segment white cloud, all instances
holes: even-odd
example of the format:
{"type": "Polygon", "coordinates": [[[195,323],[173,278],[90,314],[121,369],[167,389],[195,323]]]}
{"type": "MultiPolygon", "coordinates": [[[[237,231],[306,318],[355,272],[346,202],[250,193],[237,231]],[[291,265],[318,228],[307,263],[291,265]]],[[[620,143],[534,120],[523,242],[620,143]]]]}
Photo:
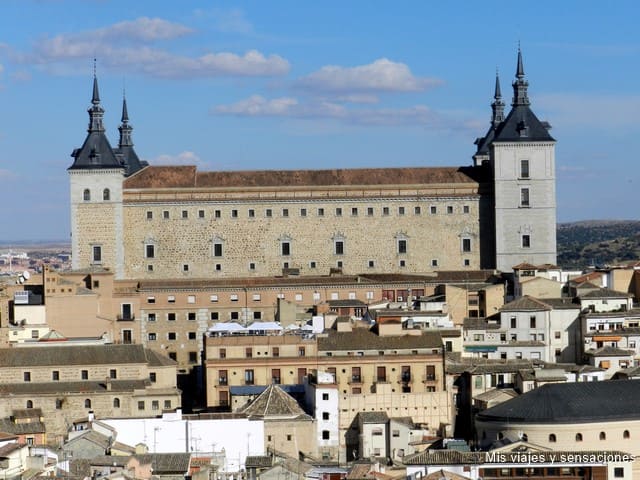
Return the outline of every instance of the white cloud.
{"type": "Polygon", "coordinates": [[[414,76],[406,64],[391,61],[385,58],[381,58],[370,64],[353,67],[344,67],[332,65],[323,67],[319,70],[299,79],[296,83],[298,87],[321,92],[409,92],[422,91],[428,88],[437,86],[443,83],[441,79],[414,76]]]}
{"type": "Polygon", "coordinates": [[[35,43],[31,52],[25,53],[14,53],[13,57],[18,63],[44,65],[54,70],[71,63],[86,62],[90,58],[97,57],[101,67],[137,72],[142,74],[168,78],[232,76],[273,76],[287,74],[290,66],[287,60],[277,55],[266,56],[257,50],[250,50],[243,54],[224,52],[209,52],[199,56],[183,56],[151,45],[154,41],[171,39],[192,33],[188,27],[160,19],[151,19],[144,17],[133,21],[122,22],[100,29],[73,34],[64,34],[43,38],[35,43]]]}
{"type": "Polygon", "coordinates": [[[306,103],[300,103],[297,99],[289,97],[283,97],[272,99],[267,99],[259,95],[254,95],[250,97],[228,105],[219,105],[211,109],[212,114],[237,116],[242,117],[283,117],[303,119],[324,119],[335,120],[346,124],[376,126],[398,126],[403,125],[420,126],[443,130],[448,130],[452,128],[465,128],[463,122],[434,111],[423,105],[417,105],[405,108],[350,108],[334,102],[325,101],[306,103]]]}
{"type": "Polygon", "coordinates": [[[176,155],[162,154],[150,161],[150,164],[155,165],[205,165],[205,164],[198,155],[191,151],[184,151],[176,155]]]}
{"type": "Polygon", "coordinates": [[[288,116],[293,115],[298,106],[298,102],[295,98],[284,97],[268,100],[259,95],[255,95],[230,105],[222,105],[215,108],[214,111],[221,114],[244,116],[288,116]]]}

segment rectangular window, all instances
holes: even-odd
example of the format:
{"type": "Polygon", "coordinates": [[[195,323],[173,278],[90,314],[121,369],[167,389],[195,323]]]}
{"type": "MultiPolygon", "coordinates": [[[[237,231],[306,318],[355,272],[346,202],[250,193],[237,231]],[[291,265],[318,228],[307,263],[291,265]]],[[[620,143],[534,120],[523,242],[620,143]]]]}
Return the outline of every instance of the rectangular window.
{"type": "Polygon", "coordinates": [[[150,372],[149,375],[149,381],[152,383],[156,383],[157,377],[155,372],[150,372]]]}
{"type": "Polygon", "coordinates": [[[254,310],[253,315],[254,320],[260,320],[262,319],[262,315],[260,311],[255,311],[254,310]]]}
{"type": "Polygon", "coordinates": [[[84,380],[88,380],[89,376],[88,374],[88,370],[81,370],[81,379],[84,380]]]}
{"type": "Polygon", "coordinates": [[[117,370],[115,369],[110,369],[109,374],[110,378],[112,379],[116,379],[117,377],[117,370]]]}
{"type": "Polygon", "coordinates": [[[188,312],[187,315],[187,319],[190,321],[195,321],[196,319],[196,313],[194,312],[188,312]]]}
{"type": "Polygon", "coordinates": [[[168,340],[176,340],[177,334],[176,336],[176,332],[168,332],[167,337],[168,340]]]}
{"type": "Polygon", "coordinates": [[[306,217],[307,215],[307,209],[305,208],[301,208],[300,211],[300,216],[302,217],[306,217]]]}
{"type": "Polygon", "coordinates": [[[284,217],[288,217],[289,215],[289,210],[287,208],[283,208],[282,211],[282,216],[284,217]]]}
{"type": "Polygon", "coordinates": [[[252,351],[253,353],[252,347],[247,347],[245,350],[245,357],[248,358],[252,358],[253,356],[252,351]]]}
{"type": "Polygon", "coordinates": [[[175,303],[175,296],[173,295],[169,295],[167,298],[167,302],[170,303],[175,303]]]}
{"type": "Polygon", "coordinates": [[[187,219],[188,217],[188,211],[186,210],[182,210],[182,217],[183,219],[187,219]]]}
{"type": "Polygon", "coordinates": [[[358,214],[358,208],[356,207],[352,207],[351,211],[351,215],[353,216],[357,216],[358,214]]]}
{"type": "Polygon", "coordinates": [[[383,216],[388,216],[390,213],[390,211],[389,207],[383,207],[383,208],[382,212],[383,216]]]}
{"type": "Polygon", "coordinates": [[[306,353],[305,347],[299,347],[298,350],[298,356],[304,357],[306,353]]]}
{"type": "Polygon", "coordinates": [[[375,266],[375,262],[373,260],[369,260],[368,262],[368,266],[369,268],[373,268],[375,266]]]}
{"type": "Polygon", "coordinates": [[[339,217],[340,216],[342,216],[342,208],[338,207],[335,210],[335,215],[339,217]]]}
{"type": "Polygon", "coordinates": [[[317,213],[318,216],[324,216],[325,212],[325,209],[323,208],[318,208],[317,213]]]}
{"type": "Polygon", "coordinates": [[[272,356],[275,357],[279,357],[279,347],[272,347],[272,356]]]}
{"type": "Polygon", "coordinates": [[[260,301],[261,299],[261,295],[259,294],[253,294],[252,296],[252,300],[255,301],[260,301]]]}
{"type": "Polygon", "coordinates": [[[189,270],[189,265],[187,264],[183,264],[183,267],[182,265],[183,272],[188,272],[189,270]]]}
{"type": "Polygon", "coordinates": [[[401,206],[402,207],[398,207],[398,215],[405,215],[405,207],[401,206]]]}
{"type": "Polygon", "coordinates": [[[536,316],[530,316],[530,328],[536,328],[536,316]]]}
{"type": "Polygon", "coordinates": [[[530,203],[529,188],[521,188],[520,193],[520,205],[523,207],[529,207],[530,203]]]}
{"type": "Polygon", "coordinates": [[[153,212],[151,211],[147,211],[146,214],[146,219],[148,220],[152,220],[153,218],[153,212]]]}
{"type": "Polygon", "coordinates": [[[219,312],[211,312],[210,315],[211,320],[214,321],[218,321],[219,319],[219,312]]]}
{"type": "Polygon", "coordinates": [[[511,316],[513,317],[510,317],[510,328],[516,328],[517,324],[517,318],[515,316],[511,316]]]}
{"type": "Polygon", "coordinates": [[[176,320],[176,316],[175,312],[171,312],[167,313],[167,320],[170,321],[174,321],[176,320]]]}
{"type": "Polygon", "coordinates": [[[272,369],[271,372],[272,379],[272,383],[276,384],[280,384],[281,382],[281,374],[280,369],[272,369]]]}
{"type": "Polygon", "coordinates": [[[405,239],[399,239],[398,242],[398,253],[401,254],[406,254],[407,252],[407,240],[405,239]]]}
{"type": "Polygon", "coordinates": [[[219,384],[222,385],[228,385],[228,371],[226,370],[219,370],[219,384]]]}
{"type": "Polygon", "coordinates": [[[60,378],[59,371],[56,370],[52,372],[52,380],[55,381],[59,381],[60,378]]]}
{"type": "Polygon", "coordinates": [[[266,209],[265,212],[265,216],[268,217],[272,217],[273,214],[272,209],[266,209]]]}
{"type": "Polygon", "coordinates": [[[436,214],[437,212],[437,207],[435,206],[430,206],[430,214],[436,214]]]}
{"type": "Polygon", "coordinates": [[[210,301],[216,303],[214,302],[218,302],[218,295],[211,295],[210,297],[210,301]]]}
{"type": "Polygon", "coordinates": [[[471,239],[469,238],[463,238],[462,241],[462,251],[465,252],[471,252],[471,239]]]}
{"type": "Polygon", "coordinates": [[[522,235],[522,248],[530,248],[531,244],[531,242],[530,235],[526,234],[524,235],[522,235]]]}
{"type": "Polygon", "coordinates": [[[203,210],[198,210],[198,218],[205,218],[205,211],[203,210]]]}
{"type": "Polygon", "coordinates": [[[468,205],[464,205],[463,208],[463,212],[464,214],[468,214],[470,213],[470,209],[468,205]]]}
{"type": "Polygon", "coordinates": [[[198,362],[198,353],[194,351],[190,351],[188,354],[188,361],[190,364],[194,364],[198,362]]]}
{"type": "Polygon", "coordinates": [[[148,334],[148,340],[151,341],[156,341],[157,338],[156,333],[151,332],[149,333],[148,334]]]}
{"type": "Polygon", "coordinates": [[[163,219],[169,219],[170,217],[169,211],[165,210],[163,212],[163,219]]]}
{"type": "Polygon", "coordinates": [[[253,209],[249,209],[248,212],[248,217],[250,218],[254,218],[255,216],[255,210],[253,209]]]}
{"type": "Polygon", "coordinates": [[[215,210],[214,213],[214,218],[218,219],[221,218],[221,210],[215,210]]]}
{"type": "Polygon", "coordinates": [[[416,215],[420,215],[421,213],[421,207],[419,206],[415,206],[414,209],[414,214],[416,215]]]}
{"type": "Polygon", "coordinates": [[[143,401],[138,401],[138,410],[144,410],[145,408],[145,402],[143,401]]]}
{"type": "Polygon", "coordinates": [[[335,252],[333,252],[337,255],[343,255],[344,253],[344,242],[342,241],[335,241],[334,246],[335,244],[335,252]]]}
{"type": "Polygon", "coordinates": [[[218,243],[214,243],[214,256],[217,257],[222,257],[223,255],[223,247],[222,243],[216,242],[218,243]]]}
{"type": "Polygon", "coordinates": [[[92,254],[93,262],[96,263],[101,263],[102,259],[102,251],[101,246],[93,246],[92,249],[92,254]]]}
{"type": "Polygon", "coordinates": [[[152,410],[159,410],[159,401],[157,400],[152,400],[152,410]]]}
{"type": "Polygon", "coordinates": [[[230,294],[230,301],[235,302],[236,302],[240,299],[239,298],[238,294],[230,294]]]}
{"type": "Polygon", "coordinates": [[[23,380],[26,382],[30,382],[31,380],[31,373],[29,372],[23,372],[23,380]]]}
{"type": "Polygon", "coordinates": [[[438,265],[438,260],[436,259],[432,259],[431,262],[431,266],[433,267],[437,267],[438,265]]]}
{"type": "Polygon", "coordinates": [[[369,216],[373,216],[374,214],[374,208],[372,207],[368,207],[367,210],[367,215],[369,216]]]}
{"type": "Polygon", "coordinates": [[[226,358],[226,348],[220,348],[219,351],[219,358],[224,359],[226,358]]]}
{"type": "Polygon", "coordinates": [[[284,256],[289,256],[291,252],[290,246],[290,242],[282,242],[281,245],[281,255],[284,256]]]}
{"type": "Polygon", "coordinates": [[[447,214],[452,214],[454,213],[454,209],[453,206],[447,206],[447,214]]]}
{"type": "Polygon", "coordinates": [[[529,164],[529,160],[524,159],[520,161],[520,178],[528,178],[530,177],[529,164]]]}
{"type": "Polygon", "coordinates": [[[253,369],[246,369],[244,373],[245,385],[253,385],[254,383],[254,373],[253,369]]]}

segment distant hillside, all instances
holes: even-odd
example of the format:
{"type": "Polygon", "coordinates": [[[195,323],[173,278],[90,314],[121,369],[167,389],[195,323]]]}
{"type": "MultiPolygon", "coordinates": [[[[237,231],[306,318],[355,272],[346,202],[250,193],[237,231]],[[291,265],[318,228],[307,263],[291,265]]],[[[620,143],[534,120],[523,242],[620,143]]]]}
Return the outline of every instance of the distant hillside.
{"type": "Polygon", "coordinates": [[[608,220],[592,220],[558,224],[557,232],[558,252],[558,264],[565,268],[583,268],[590,265],[603,266],[640,259],[640,221],[608,220]]]}

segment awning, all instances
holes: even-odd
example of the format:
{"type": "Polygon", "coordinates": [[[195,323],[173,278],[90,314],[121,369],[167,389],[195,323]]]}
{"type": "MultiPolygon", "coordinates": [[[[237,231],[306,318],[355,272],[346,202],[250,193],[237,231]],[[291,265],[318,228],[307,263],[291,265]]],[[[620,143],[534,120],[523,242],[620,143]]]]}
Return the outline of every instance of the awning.
{"type": "Polygon", "coordinates": [[[594,336],[593,338],[592,336],[592,341],[599,342],[617,342],[621,340],[623,338],[620,336],[594,336]]]}
{"type": "Polygon", "coordinates": [[[464,347],[465,351],[474,352],[493,352],[497,351],[497,346],[496,346],[477,345],[479,346],[466,346],[464,347]]]}

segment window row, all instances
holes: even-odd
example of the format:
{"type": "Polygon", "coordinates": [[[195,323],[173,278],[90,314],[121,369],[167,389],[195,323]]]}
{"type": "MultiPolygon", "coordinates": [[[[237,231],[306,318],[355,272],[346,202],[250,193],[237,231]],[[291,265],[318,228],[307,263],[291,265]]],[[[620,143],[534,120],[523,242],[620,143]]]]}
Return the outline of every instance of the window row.
{"type": "MultiPolygon", "coordinates": [[[[333,238],[332,255],[345,255],[347,251],[346,239],[341,236],[337,236],[333,238]]],[[[288,237],[279,241],[279,255],[286,257],[291,256],[293,251],[293,241],[288,237]]],[[[395,254],[402,255],[409,253],[409,240],[400,236],[396,238],[395,249],[395,254]]],[[[213,257],[218,258],[224,257],[225,248],[223,240],[214,240],[212,243],[212,248],[211,252],[213,257]]],[[[158,253],[158,246],[154,243],[146,243],[144,247],[144,257],[148,259],[153,259],[157,257],[158,253]]],[[[467,253],[472,251],[472,239],[468,237],[461,238],[460,249],[462,252],[467,253]]],[[[256,262],[249,262],[249,270],[255,270],[256,266],[256,262]]],[[[310,262],[310,268],[315,268],[317,262],[310,262]]],[[[188,265],[184,265],[182,269],[188,271],[188,265]]]]}
{"type": "MultiPolygon", "coordinates": [[[[177,340],[178,336],[178,332],[167,332],[166,335],[166,339],[169,340],[177,340]]],[[[157,333],[153,332],[149,332],[148,335],[148,340],[151,341],[155,341],[159,338],[158,337],[157,333]]],[[[187,336],[188,340],[197,340],[197,332],[187,332],[187,336]]]]}
{"type": "MultiPolygon", "coordinates": [[[[120,408],[122,402],[120,398],[117,397],[112,400],[112,407],[116,409],[120,408]]],[[[151,410],[160,410],[160,400],[151,400],[151,410]]],[[[63,408],[64,400],[59,398],[55,400],[55,408],[59,410],[63,408]]],[[[83,400],[83,406],[88,409],[92,408],[92,401],[89,397],[83,400]]],[[[167,410],[172,410],[172,404],[171,400],[164,400],[163,404],[163,408],[167,410]]],[[[146,402],[140,399],[137,404],[138,410],[145,410],[146,402]]],[[[34,408],[34,404],[33,400],[27,400],[25,405],[28,410],[34,408]]]]}
{"type": "MultiPolygon", "coordinates": [[[[102,200],[105,201],[109,201],[111,200],[110,189],[106,188],[102,190],[102,200]]],[[[83,194],[83,201],[87,202],[91,201],[91,197],[92,197],[90,189],[84,189],[83,194]]]]}
{"type": "MultiPolygon", "coordinates": [[[[53,370],[51,373],[51,381],[60,381],[61,379],[60,370],[53,370]]],[[[23,371],[23,382],[32,382],[32,373],[29,371],[23,371]]],[[[84,369],[80,371],[80,380],[89,380],[89,371],[84,369]]],[[[110,369],[108,377],[110,379],[117,379],[117,369],[110,369]]],[[[66,376],[65,380],[69,380],[71,378],[66,376]]],[[[100,375],[100,379],[104,379],[104,377],[100,375]]]]}
{"type": "MultiPolygon", "coordinates": [[[[400,206],[396,208],[386,207],[365,207],[336,207],[331,211],[335,217],[352,216],[352,217],[363,216],[375,216],[377,211],[383,216],[390,216],[393,212],[399,216],[403,216],[411,212],[415,215],[420,215],[424,212],[422,206],[414,206],[412,209],[404,206],[400,206]]],[[[292,213],[292,209],[288,208],[281,208],[276,212],[273,208],[268,208],[261,211],[262,218],[272,218],[277,214],[281,217],[286,218],[290,217],[292,213]]],[[[460,208],[453,205],[448,205],[444,207],[444,212],[449,215],[456,213],[457,210],[463,214],[470,214],[470,205],[464,205],[460,208]]],[[[319,207],[314,210],[315,216],[322,217],[327,216],[330,210],[323,207],[319,207]]],[[[311,209],[304,208],[300,208],[297,212],[299,217],[306,217],[311,215],[311,209]]],[[[257,209],[246,209],[246,218],[256,218],[258,215],[257,209]]],[[[232,209],[226,213],[231,218],[240,218],[240,211],[237,209],[232,209]]],[[[203,209],[198,209],[196,213],[196,218],[205,220],[207,212],[203,209]]],[[[179,214],[179,218],[184,219],[188,219],[190,215],[190,210],[182,209],[179,214]]],[[[214,209],[212,216],[215,220],[223,217],[223,211],[219,209],[214,209]]],[[[429,214],[434,215],[438,214],[438,206],[430,205],[427,210],[429,214]]],[[[161,214],[161,218],[166,220],[171,218],[171,212],[168,210],[163,210],[161,214]]],[[[145,215],[147,220],[153,220],[155,211],[147,210],[145,215]]]]}
{"type": "MultiPolygon", "coordinates": [[[[631,439],[630,430],[624,430],[622,434],[622,439],[631,439]]],[[[583,442],[583,433],[575,433],[575,442],[583,442]]],[[[557,439],[556,434],[552,433],[548,437],[549,443],[556,443],[557,439]]],[[[598,434],[599,440],[603,441],[607,440],[607,436],[606,432],[602,431],[598,434]]]]}

